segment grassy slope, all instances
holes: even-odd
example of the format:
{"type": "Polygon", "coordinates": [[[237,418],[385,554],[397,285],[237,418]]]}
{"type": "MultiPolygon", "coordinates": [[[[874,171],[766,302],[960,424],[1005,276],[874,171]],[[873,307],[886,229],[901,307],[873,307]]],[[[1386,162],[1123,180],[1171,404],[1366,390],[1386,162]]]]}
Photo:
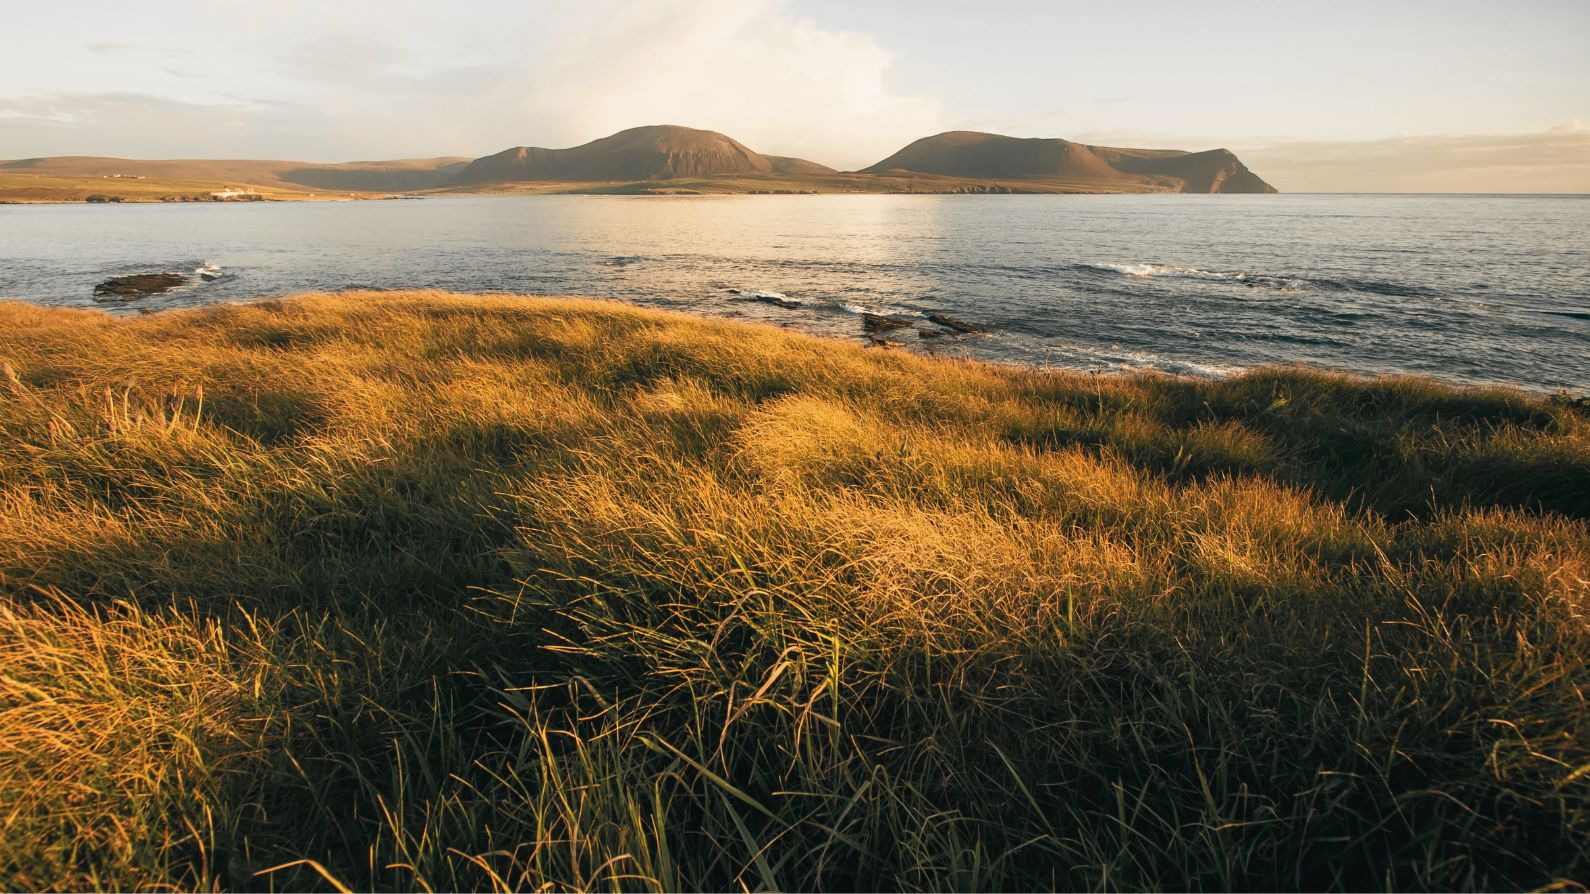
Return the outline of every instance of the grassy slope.
{"type": "Polygon", "coordinates": [[[95,193],[120,196],[126,201],[158,201],[165,196],[203,196],[226,187],[246,187],[276,200],[376,198],[386,194],[437,186],[468,159],[446,158],[320,164],[286,161],[232,160],[145,160],[79,156],[68,156],[0,161],[0,201],[31,203],[80,201],[95,193]],[[144,180],[109,177],[116,174],[143,176],[144,180]]]}
{"type": "Polygon", "coordinates": [[[1146,190],[1088,181],[1036,180],[999,180],[894,172],[882,175],[847,173],[817,174],[732,175],[626,182],[548,181],[489,184],[450,188],[407,187],[395,181],[383,192],[351,191],[376,189],[380,180],[365,185],[353,178],[360,172],[330,172],[327,186],[318,187],[263,176],[235,180],[107,179],[98,175],[58,175],[0,170],[0,202],[31,203],[81,202],[91,194],[116,195],[130,202],[160,201],[165,196],[204,196],[229,186],[250,188],[275,201],[346,198],[379,199],[392,192],[435,194],[608,194],[612,195],[802,193],[865,193],[869,194],[999,192],[1072,194],[1083,193],[1142,192],[1146,190]]]}
{"type": "Polygon", "coordinates": [[[877,174],[844,172],[812,174],[728,175],[627,182],[538,181],[481,184],[435,191],[476,194],[673,194],[838,193],[888,194],[903,193],[925,193],[932,194],[994,192],[1050,194],[1078,194],[1168,192],[1174,189],[1081,180],[1036,180],[971,178],[899,171],[877,174]]]}
{"type": "MultiPolygon", "coordinates": [[[[116,196],[127,202],[158,202],[172,198],[208,199],[210,193],[220,191],[230,186],[235,188],[248,187],[271,200],[301,200],[315,197],[300,190],[263,186],[251,186],[245,183],[197,180],[151,179],[109,179],[99,176],[62,176],[0,171],[0,201],[19,204],[81,203],[90,195],[116,196]]],[[[349,198],[366,197],[349,194],[349,198]]],[[[321,198],[334,197],[323,194],[321,198]]]]}
{"type": "Polygon", "coordinates": [[[1529,887],[1590,877],[1590,715],[1586,711],[1590,424],[1579,410],[1514,393],[1278,370],[1218,381],[1072,375],[944,361],[596,302],[374,293],[311,297],[126,319],[7,303],[0,313],[0,888],[329,886],[326,875],[358,887],[1293,888],[1529,887]]]}

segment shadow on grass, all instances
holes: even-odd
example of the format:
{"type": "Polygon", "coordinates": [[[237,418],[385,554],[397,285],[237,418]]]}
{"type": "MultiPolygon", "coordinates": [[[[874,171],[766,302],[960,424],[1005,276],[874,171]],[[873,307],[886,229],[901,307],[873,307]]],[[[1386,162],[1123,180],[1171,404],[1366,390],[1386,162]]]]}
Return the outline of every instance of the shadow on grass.
{"type": "Polygon", "coordinates": [[[367,293],[104,323],[63,314],[56,329],[0,326],[0,358],[22,372],[0,387],[0,622],[15,647],[0,664],[0,813],[16,818],[0,851],[0,887],[322,888],[331,877],[356,888],[832,888],[865,889],[1536,887],[1590,876],[1585,622],[1590,426],[1573,409],[1519,394],[1278,370],[1214,382],[1066,375],[867,353],[849,346],[600,303],[367,293]]]}

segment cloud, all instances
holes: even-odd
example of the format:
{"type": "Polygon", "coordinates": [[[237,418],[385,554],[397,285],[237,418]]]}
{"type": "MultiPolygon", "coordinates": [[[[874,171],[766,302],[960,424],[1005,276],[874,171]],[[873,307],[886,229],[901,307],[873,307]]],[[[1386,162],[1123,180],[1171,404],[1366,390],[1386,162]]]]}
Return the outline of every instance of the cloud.
{"type": "Polygon", "coordinates": [[[258,142],[243,154],[312,160],[491,153],[515,145],[571,146],[636,125],[670,123],[723,131],[762,153],[803,156],[839,167],[864,167],[924,134],[943,129],[939,102],[902,93],[891,84],[896,58],[868,35],[830,28],[791,13],[788,0],[586,0],[578,4],[483,2],[466,16],[442,4],[378,0],[343,0],[333,5],[277,0],[270,4],[188,0],[191,56],[179,66],[143,60],[156,46],[105,44],[95,52],[121,54],[94,86],[65,94],[42,80],[25,96],[0,97],[0,105],[58,125],[0,131],[0,156],[97,152],[188,157],[237,152],[236,140],[212,126],[219,117],[255,132],[258,142]]]}
{"type": "Polygon", "coordinates": [[[8,121],[0,147],[0,157],[51,155],[104,155],[142,157],[258,157],[258,146],[279,143],[282,132],[293,133],[306,122],[318,120],[310,110],[238,99],[201,104],[130,92],[89,93],[60,91],[15,98],[0,98],[0,118],[8,121]],[[204,152],[182,150],[202,142],[204,152]]]}
{"type": "Polygon", "coordinates": [[[415,94],[444,93],[454,102],[461,96],[476,96],[495,86],[505,71],[501,65],[470,62],[462,64],[451,62],[455,55],[443,48],[426,48],[422,50],[363,32],[323,35],[294,44],[276,58],[273,68],[277,76],[308,83],[335,93],[361,92],[387,96],[411,97],[415,94]]]}
{"type": "Polygon", "coordinates": [[[577,36],[524,72],[536,85],[519,104],[522,119],[539,127],[552,143],[580,142],[637,124],[672,123],[722,130],[762,152],[802,156],[840,167],[862,167],[893,152],[906,142],[942,127],[939,103],[894,92],[888,80],[895,58],[867,35],[824,29],[810,20],[789,15],[780,0],[700,0],[664,5],[630,0],[598,4],[564,26],[577,36]]]}
{"type": "Polygon", "coordinates": [[[1582,121],[1572,120],[1536,133],[1404,135],[1370,140],[1311,140],[1273,136],[1189,135],[1137,130],[1084,131],[1069,138],[1096,145],[1183,149],[1194,151],[1221,147],[1231,149],[1255,172],[1284,192],[1459,192],[1482,193],[1590,193],[1590,130],[1582,121]]]}
{"type": "Polygon", "coordinates": [[[1284,191],[1590,193],[1590,130],[1576,120],[1539,133],[1402,136],[1374,141],[1294,141],[1234,149],[1252,169],[1284,191]]]}

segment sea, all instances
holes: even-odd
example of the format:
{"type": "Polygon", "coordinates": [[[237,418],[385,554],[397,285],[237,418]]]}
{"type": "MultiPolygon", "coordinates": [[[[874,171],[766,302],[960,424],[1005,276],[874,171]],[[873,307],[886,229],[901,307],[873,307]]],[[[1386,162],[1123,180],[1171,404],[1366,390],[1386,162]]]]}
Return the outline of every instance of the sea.
{"type": "Polygon", "coordinates": [[[455,196],[348,202],[0,206],[0,297],[126,315],[310,291],[415,288],[601,297],[955,357],[1097,371],[1150,369],[1195,376],[1222,376],[1253,366],[1287,364],[1374,374],[1419,374],[1455,383],[1515,385],[1532,391],[1590,393],[1590,196],[1280,195],[455,196]],[[93,287],[113,275],[184,272],[190,283],[168,293],[127,302],[99,301],[93,287]]]}

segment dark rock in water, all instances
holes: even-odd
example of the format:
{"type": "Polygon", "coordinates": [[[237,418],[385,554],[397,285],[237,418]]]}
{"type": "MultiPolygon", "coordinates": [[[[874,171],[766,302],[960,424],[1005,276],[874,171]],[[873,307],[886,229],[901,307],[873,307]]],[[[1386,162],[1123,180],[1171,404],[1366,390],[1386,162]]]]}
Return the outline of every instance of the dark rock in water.
{"type": "Polygon", "coordinates": [[[864,312],[861,314],[864,332],[869,333],[906,328],[911,327],[911,321],[907,319],[864,312]]]}
{"type": "Polygon", "coordinates": [[[869,348],[877,348],[888,349],[901,348],[904,346],[902,342],[873,335],[866,336],[869,348]]]}
{"type": "Polygon", "coordinates": [[[950,333],[950,330],[942,328],[930,328],[918,327],[916,330],[917,334],[920,339],[936,339],[944,337],[950,333]]]}
{"type": "Polygon", "coordinates": [[[187,280],[184,275],[173,273],[159,273],[155,274],[137,274],[113,277],[95,286],[94,293],[96,300],[107,302],[121,302],[134,300],[165,292],[185,284],[187,280]]]}
{"type": "Polygon", "coordinates": [[[960,333],[984,333],[988,331],[986,328],[942,313],[931,313],[926,316],[929,321],[960,333]]]}
{"type": "Polygon", "coordinates": [[[201,279],[206,282],[212,282],[219,278],[219,274],[205,272],[200,274],[201,279]]]}

